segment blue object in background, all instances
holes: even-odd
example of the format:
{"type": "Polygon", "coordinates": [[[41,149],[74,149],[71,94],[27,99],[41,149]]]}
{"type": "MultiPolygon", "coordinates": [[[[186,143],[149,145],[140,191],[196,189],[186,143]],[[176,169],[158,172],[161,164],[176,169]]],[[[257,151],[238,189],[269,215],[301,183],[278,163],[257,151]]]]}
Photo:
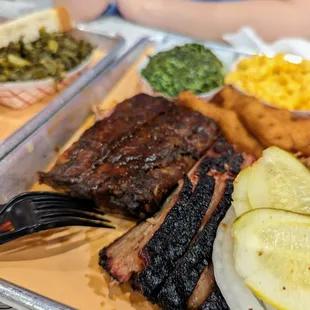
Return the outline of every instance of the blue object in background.
{"type": "Polygon", "coordinates": [[[116,4],[110,4],[104,13],[104,15],[121,15],[118,9],[116,4]]]}
{"type": "MultiPolygon", "coordinates": [[[[121,15],[118,9],[116,4],[110,4],[104,13],[104,15],[117,15],[121,16],[121,15]]],[[[227,2],[240,1],[238,0],[193,0],[191,1],[200,2],[227,2]]]]}

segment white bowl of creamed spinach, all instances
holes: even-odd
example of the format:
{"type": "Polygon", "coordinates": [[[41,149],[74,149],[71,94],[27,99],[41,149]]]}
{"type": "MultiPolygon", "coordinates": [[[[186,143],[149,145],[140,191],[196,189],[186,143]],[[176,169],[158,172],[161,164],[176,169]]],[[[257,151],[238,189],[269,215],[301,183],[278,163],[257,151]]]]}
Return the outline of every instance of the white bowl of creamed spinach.
{"type": "Polygon", "coordinates": [[[156,49],[155,53],[147,58],[138,68],[141,80],[142,91],[154,95],[160,95],[169,98],[175,98],[183,91],[191,91],[201,97],[206,98],[210,97],[216,93],[223,85],[225,72],[223,64],[213,52],[201,44],[193,43],[189,43],[181,46],[175,46],[165,47],[161,49],[156,49]]]}

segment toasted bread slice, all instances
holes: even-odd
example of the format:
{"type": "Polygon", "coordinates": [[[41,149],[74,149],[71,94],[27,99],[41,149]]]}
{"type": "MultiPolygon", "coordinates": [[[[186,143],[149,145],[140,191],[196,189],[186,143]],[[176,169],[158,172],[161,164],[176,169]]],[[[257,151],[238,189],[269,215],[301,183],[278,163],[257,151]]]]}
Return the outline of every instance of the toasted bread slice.
{"type": "Polygon", "coordinates": [[[22,37],[25,42],[29,42],[34,41],[39,37],[39,32],[40,28],[45,27],[46,31],[50,33],[55,32],[62,32],[67,31],[73,28],[74,24],[68,12],[65,8],[61,7],[57,7],[33,13],[11,21],[5,23],[0,26],[0,48],[7,46],[11,42],[17,42],[22,37]]]}

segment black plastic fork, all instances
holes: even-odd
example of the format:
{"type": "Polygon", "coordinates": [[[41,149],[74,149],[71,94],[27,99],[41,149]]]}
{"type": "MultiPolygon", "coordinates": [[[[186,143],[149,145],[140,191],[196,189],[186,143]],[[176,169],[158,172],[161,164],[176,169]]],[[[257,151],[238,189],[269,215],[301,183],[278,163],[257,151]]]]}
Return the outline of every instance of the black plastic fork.
{"type": "Polygon", "coordinates": [[[69,226],[82,226],[106,228],[115,228],[110,224],[110,221],[104,218],[105,213],[95,205],[92,201],[88,200],[75,198],[62,194],[51,192],[28,192],[19,195],[10,200],[6,205],[0,205],[0,244],[3,244],[26,235],[45,230],[69,226]]]}

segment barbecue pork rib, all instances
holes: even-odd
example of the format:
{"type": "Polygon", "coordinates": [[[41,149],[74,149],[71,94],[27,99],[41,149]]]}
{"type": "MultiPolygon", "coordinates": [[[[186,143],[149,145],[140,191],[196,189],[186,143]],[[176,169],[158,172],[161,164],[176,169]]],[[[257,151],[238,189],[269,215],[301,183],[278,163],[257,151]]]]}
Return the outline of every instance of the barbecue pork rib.
{"type": "Polygon", "coordinates": [[[213,121],[194,111],[177,105],[161,97],[152,97],[144,94],[140,94],[117,105],[113,112],[109,116],[98,122],[84,133],[79,140],[63,153],[51,171],[46,173],[39,173],[39,181],[74,196],[92,199],[101,207],[110,212],[126,216],[138,218],[145,218],[157,212],[165,199],[171,192],[177,184],[208,148],[212,145],[219,135],[219,129],[213,121]]]}
{"type": "Polygon", "coordinates": [[[167,310],[195,309],[208,310],[225,310],[229,308],[216,284],[214,277],[212,259],[213,244],[218,226],[230,206],[233,189],[233,181],[240,169],[252,163],[253,159],[243,154],[236,153],[233,147],[224,139],[220,137],[192,169],[165,203],[160,212],[150,219],[139,224],[109,246],[101,250],[99,263],[112,277],[120,282],[130,281],[134,289],[140,291],[152,302],[167,310]]]}

